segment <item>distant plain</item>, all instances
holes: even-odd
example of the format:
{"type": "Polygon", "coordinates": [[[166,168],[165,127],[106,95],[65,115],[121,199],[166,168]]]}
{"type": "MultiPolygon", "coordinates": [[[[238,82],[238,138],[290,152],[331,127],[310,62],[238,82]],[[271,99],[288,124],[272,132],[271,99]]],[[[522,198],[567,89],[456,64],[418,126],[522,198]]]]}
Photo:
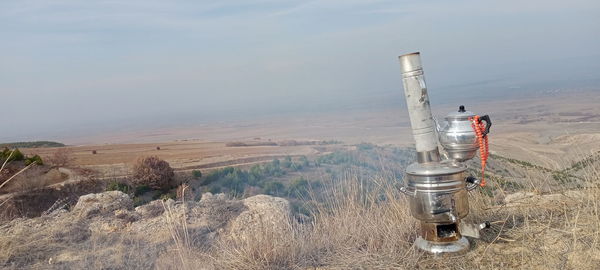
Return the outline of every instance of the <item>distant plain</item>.
{"type": "MultiPolygon", "coordinates": [[[[163,129],[149,129],[132,132],[102,133],[96,135],[66,140],[67,145],[87,141],[84,145],[67,146],[73,155],[75,165],[94,169],[106,176],[126,175],[129,167],[140,156],[156,155],[170,162],[173,167],[180,170],[199,168],[207,169],[220,167],[241,165],[267,161],[280,156],[317,155],[363,142],[411,148],[413,144],[406,108],[373,106],[369,108],[292,116],[275,116],[246,121],[217,122],[210,124],[163,129]],[[251,146],[226,146],[234,142],[244,142],[251,146]],[[335,141],[335,144],[317,145],[323,141],[335,141]],[[278,145],[260,145],[269,143],[278,145]],[[98,154],[91,154],[94,149],[98,154]]],[[[490,114],[493,124],[490,137],[491,152],[522,160],[528,160],[538,165],[554,169],[577,161],[578,157],[584,156],[600,151],[600,96],[598,91],[574,91],[563,93],[544,93],[522,98],[513,98],[475,103],[464,100],[466,108],[480,115],[490,114]]],[[[438,121],[443,121],[443,116],[462,104],[448,105],[435,105],[431,106],[438,121]]],[[[23,149],[27,153],[49,156],[57,149],[51,148],[23,149]]]]}

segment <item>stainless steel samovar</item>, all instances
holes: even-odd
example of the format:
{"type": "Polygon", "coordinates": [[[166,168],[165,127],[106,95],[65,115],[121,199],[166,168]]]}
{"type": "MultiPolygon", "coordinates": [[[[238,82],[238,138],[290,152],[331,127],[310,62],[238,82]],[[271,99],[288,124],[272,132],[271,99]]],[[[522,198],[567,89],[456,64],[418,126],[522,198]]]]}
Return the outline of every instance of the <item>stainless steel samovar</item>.
{"type": "MultiPolygon", "coordinates": [[[[421,234],[415,243],[419,248],[432,253],[459,252],[469,249],[469,243],[464,234],[478,237],[479,229],[489,225],[476,225],[464,224],[460,221],[467,216],[469,212],[468,191],[475,189],[479,184],[479,180],[467,173],[467,167],[463,162],[473,158],[479,147],[477,135],[472,125],[475,114],[467,111],[461,106],[458,111],[447,115],[443,124],[438,127],[431,113],[430,104],[421,63],[419,52],[399,56],[406,100],[417,153],[417,162],[410,165],[406,168],[404,186],[400,190],[409,197],[411,214],[421,222],[421,234]],[[442,160],[438,147],[438,138],[448,157],[442,160]]],[[[491,122],[488,116],[482,116],[481,120],[485,121],[486,127],[484,132],[487,136],[491,122]]]]}

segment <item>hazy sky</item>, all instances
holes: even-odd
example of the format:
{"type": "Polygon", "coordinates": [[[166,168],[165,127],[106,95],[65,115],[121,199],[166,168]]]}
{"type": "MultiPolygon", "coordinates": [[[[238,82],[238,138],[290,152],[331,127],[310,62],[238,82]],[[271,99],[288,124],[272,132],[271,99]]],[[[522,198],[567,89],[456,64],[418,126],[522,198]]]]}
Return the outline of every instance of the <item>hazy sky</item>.
{"type": "Polygon", "coordinates": [[[49,0],[45,1],[1,0],[0,5],[0,140],[43,139],[47,136],[84,130],[91,127],[151,123],[151,119],[175,122],[181,119],[203,120],[220,115],[264,113],[301,109],[308,106],[312,109],[324,109],[333,104],[378,103],[402,97],[397,55],[421,50],[432,100],[442,100],[458,89],[496,89],[527,89],[527,85],[587,86],[599,82],[600,71],[600,1],[509,0],[505,1],[379,1],[333,0],[311,1],[263,0],[168,1],[140,0],[118,1],[49,0]]]}

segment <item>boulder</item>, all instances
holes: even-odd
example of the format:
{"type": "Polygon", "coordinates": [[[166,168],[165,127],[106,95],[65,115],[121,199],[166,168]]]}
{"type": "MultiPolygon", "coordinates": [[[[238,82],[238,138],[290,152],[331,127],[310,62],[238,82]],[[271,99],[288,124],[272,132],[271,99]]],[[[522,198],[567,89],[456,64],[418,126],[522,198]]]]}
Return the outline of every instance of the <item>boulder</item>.
{"type": "Polygon", "coordinates": [[[265,231],[271,234],[282,235],[289,233],[290,225],[290,219],[291,209],[290,204],[286,199],[265,195],[257,195],[243,200],[242,202],[247,209],[239,214],[230,224],[229,236],[234,240],[251,241],[258,235],[264,235],[265,231]]]}
{"type": "Polygon", "coordinates": [[[116,218],[129,222],[134,222],[140,219],[141,217],[142,216],[138,213],[137,212],[124,209],[119,209],[114,212],[116,218]]]}
{"type": "Polygon", "coordinates": [[[157,217],[162,214],[165,210],[165,209],[161,200],[156,200],[147,204],[139,206],[135,208],[135,212],[141,215],[142,218],[147,218],[145,219],[157,217]]]}
{"type": "Polygon", "coordinates": [[[129,210],[133,209],[133,202],[128,195],[120,191],[110,191],[106,192],[93,194],[88,194],[80,197],[77,203],[73,209],[74,212],[78,212],[80,217],[84,217],[87,218],[95,216],[111,214],[112,215],[115,210],[121,209],[125,209],[129,210]]]}
{"type": "Polygon", "coordinates": [[[225,194],[223,193],[213,194],[209,192],[207,192],[202,194],[201,199],[202,202],[216,201],[221,200],[226,200],[227,198],[225,194]]]}

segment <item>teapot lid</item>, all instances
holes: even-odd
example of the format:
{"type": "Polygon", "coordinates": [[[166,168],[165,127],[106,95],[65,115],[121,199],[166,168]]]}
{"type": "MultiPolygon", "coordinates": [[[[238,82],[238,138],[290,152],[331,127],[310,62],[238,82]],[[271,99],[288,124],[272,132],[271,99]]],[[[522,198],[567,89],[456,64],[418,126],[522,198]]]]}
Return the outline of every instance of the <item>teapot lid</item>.
{"type": "Polygon", "coordinates": [[[449,113],[445,118],[447,119],[445,120],[468,120],[470,116],[471,117],[475,116],[476,115],[472,112],[468,111],[465,110],[465,106],[464,105],[460,105],[458,111],[449,113]]]}

